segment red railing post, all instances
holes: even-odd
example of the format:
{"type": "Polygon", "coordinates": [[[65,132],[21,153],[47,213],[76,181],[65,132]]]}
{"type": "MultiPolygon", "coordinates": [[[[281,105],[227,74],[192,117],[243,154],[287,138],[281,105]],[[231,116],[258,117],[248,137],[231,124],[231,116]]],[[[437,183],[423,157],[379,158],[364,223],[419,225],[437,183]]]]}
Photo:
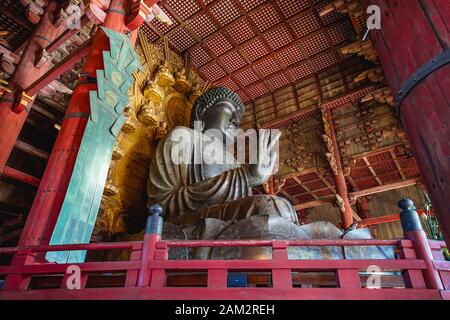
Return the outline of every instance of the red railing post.
{"type": "Polygon", "coordinates": [[[427,288],[432,289],[443,290],[443,286],[438,271],[434,268],[432,251],[428,240],[420,222],[416,209],[412,200],[404,198],[397,205],[403,210],[400,215],[403,231],[406,238],[412,240],[414,244],[417,257],[425,262],[427,269],[423,270],[423,275],[427,288]]]}
{"type": "MultiPolygon", "coordinates": [[[[404,283],[406,288],[423,289],[427,287],[425,283],[424,276],[421,270],[403,270],[402,272],[404,283]]],[[[414,247],[414,243],[409,240],[401,240],[399,246],[401,259],[417,259],[416,251],[414,247]]]]}
{"type": "Polygon", "coordinates": [[[209,269],[208,271],[207,286],[209,289],[214,288],[216,289],[221,288],[227,288],[227,282],[228,270],[226,269],[209,269]]]}
{"type": "MultiPolygon", "coordinates": [[[[19,272],[15,273],[14,271],[6,276],[3,290],[27,290],[31,279],[31,275],[24,274],[19,272]]],[[[32,264],[34,263],[36,254],[32,254],[29,249],[19,249],[16,254],[11,266],[19,268],[22,266],[32,264]]]]}
{"type": "Polygon", "coordinates": [[[361,288],[361,282],[359,273],[357,269],[338,269],[336,272],[337,281],[340,288],[361,288]]]}
{"type": "Polygon", "coordinates": [[[150,215],[147,220],[144,238],[142,246],[141,263],[141,267],[139,271],[138,280],[138,287],[146,287],[150,284],[151,274],[151,262],[155,256],[156,247],[156,243],[161,240],[162,236],[163,222],[162,213],[163,215],[163,208],[158,205],[153,205],[150,209],[150,215]]]}
{"type": "MultiPolygon", "coordinates": [[[[151,273],[150,286],[153,287],[165,287],[166,285],[166,270],[162,268],[154,269],[156,268],[151,268],[151,273]]],[[[169,249],[166,241],[160,241],[156,243],[156,247],[153,260],[168,260],[168,253],[169,249]]]]}
{"type": "MultiPolygon", "coordinates": [[[[137,285],[137,281],[139,273],[139,270],[128,270],[126,274],[125,287],[134,287],[137,285]]],[[[130,261],[141,261],[142,249],[142,245],[134,244],[133,243],[132,250],[130,257],[130,261]]]]}
{"type": "MultiPolygon", "coordinates": [[[[292,280],[292,273],[291,269],[285,268],[280,269],[272,269],[272,275],[273,287],[280,289],[291,289],[293,285],[292,280]]],[[[272,256],[273,260],[284,261],[287,266],[289,262],[287,250],[288,245],[288,241],[274,241],[272,245],[272,251],[273,249],[272,256]]]]}

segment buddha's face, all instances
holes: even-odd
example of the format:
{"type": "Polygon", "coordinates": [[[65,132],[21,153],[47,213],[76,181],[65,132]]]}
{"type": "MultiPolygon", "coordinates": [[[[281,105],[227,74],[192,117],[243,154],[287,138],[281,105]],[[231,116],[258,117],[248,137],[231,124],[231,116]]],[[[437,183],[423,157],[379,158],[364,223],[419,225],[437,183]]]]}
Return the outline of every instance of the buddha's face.
{"type": "Polygon", "coordinates": [[[231,102],[227,101],[218,101],[216,104],[208,109],[203,116],[203,120],[205,125],[203,130],[213,129],[218,130],[226,139],[225,144],[233,144],[236,134],[236,129],[238,129],[240,124],[240,120],[239,113],[237,109],[231,102]]]}

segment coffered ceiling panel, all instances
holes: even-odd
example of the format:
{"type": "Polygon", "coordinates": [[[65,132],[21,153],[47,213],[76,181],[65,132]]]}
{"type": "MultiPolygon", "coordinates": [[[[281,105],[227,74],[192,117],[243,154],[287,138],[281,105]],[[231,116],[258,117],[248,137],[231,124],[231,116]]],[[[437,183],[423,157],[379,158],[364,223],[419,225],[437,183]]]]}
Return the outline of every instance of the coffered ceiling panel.
{"type": "Polygon", "coordinates": [[[240,94],[245,103],[270,93],[274,90],[292,84],[339,63],[347,57],[341,54],[339,49],[354,40],[355,35],[348,16],[335,12],[320,17],[319,12],[333,0],[216,0],[212,1],[200,0],[162,0],[158,4],[174,23],[170,26],[156,20],[146,23],[142,29],[151,41],[162,43],[162,37],[167,36],[171,47],[180,53],[189,52],[193,65],[199,70],[199,74],[214,85],[224,85],[240,94]]]}

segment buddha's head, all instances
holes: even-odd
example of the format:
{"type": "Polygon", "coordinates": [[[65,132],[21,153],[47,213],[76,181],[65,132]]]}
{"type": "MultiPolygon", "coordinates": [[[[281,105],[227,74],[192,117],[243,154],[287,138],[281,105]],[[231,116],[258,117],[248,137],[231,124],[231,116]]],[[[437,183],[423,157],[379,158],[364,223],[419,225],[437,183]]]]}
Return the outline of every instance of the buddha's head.
{"type": "Polygon", "coordinates": [[[244,106],[239,96],[230,90],[224,87],[216,87],[206,91],[205,93],[198,97],[193,106],[191,116],[190,127],[194,128],[195,121],[201,121],[203,126],[203,130],[215,129],[219,131],[230,140],[234,139],[230,134],[239,128],[240,122],[244,113],[244,106]]]}

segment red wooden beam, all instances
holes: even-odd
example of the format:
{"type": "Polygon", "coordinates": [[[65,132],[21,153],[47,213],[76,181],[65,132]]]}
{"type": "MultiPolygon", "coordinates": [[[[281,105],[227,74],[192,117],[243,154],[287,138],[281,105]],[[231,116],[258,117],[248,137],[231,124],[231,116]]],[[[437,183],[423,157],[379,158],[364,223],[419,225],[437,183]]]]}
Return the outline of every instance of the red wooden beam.
{"type": "Polygon", "coordinates": [[[50,65],[49,60],[38,69],[34,64],[39,60],[40,54],[45,47],[58,36],[65,26],[55,27],[53,23],[54,17],[58,12],[60,7],[56,0],[49,1],[37,27],[28,41],[19,63],[16,68],[9,82],[12,90],[11,94],[6,95],[0,98],[0,172],[5,166],[19,134],[27,117],[27,112],[20,107],[16,108],[20,100],[18,100],[22,93],[31,83],[37,79],[47,71],[50,65]]]}
{"type": "Polygon", "coordinates": [[[362,227],[364,227],[386,223],[397,221],[401,220],[400,219],[400,214],[392,214],[394,215],[389,215],[385,216],[370,218],[365,219],[358,222],[362,227]]]}
{"type": "Polygon", "coordinates": [[[50,84],[53,81],[57,79],[64,73],[69,70],[78,62],[88,54],[92,41],[92,37],[86,41],[79,47],[72,52],[38,79],[31,84],[25,91],[32,96],[36,94],[46,86],[50,84]]]}
{"type": "MultiPolygon", "coordinates": [[[[252,247],[271,246],[278,241],[266,240],[193,240],[189,241],[161,241],[157,243],[157,247],[166,242],[168,247],[226,247],[252,247]]],[[[399,240],[385,240],[375,239],[367,240],[363,239],[357,240],[348,240],[338,239],[336,240],[284,240],[288,246],[366,246],[375,245],[379,246],[386,245],[393,245],[394,246],[399,244],[399,240]]]]}
{"type": "MultiPolygon", "coordinates": [[[[67,29],[63,32],[51,43],[47,46],[45,50],[50,54],[57,50],[62,44],[79,32],[80,32],[80,30],[76,28],[72,29],[67,29]]],[[[89,21],[90,21],[88,17],[84,14],[81,18],[80,25],[82,29],[89,21]]]]}
{"type": "Polygon", "coordinates": [[[393,190],[402,188],[414,185],[416,185],[421,182],[422,178],[412,178],[414,179],[410,179],[390,184],[388,184],[367,189],[354,192],[353,192],[349,194],[350,198],[358,198],[378,193],[393,190]]]}
{"type": "Polygon", "coordinates": [[[6,166],[5,166],[3,170],[3,176],[11,178],[17,181],[19,181],[29,185],[35,186],[39,186],[40,181],[41,180],[37,178],[25,173],[19,171],[13,168],[6,166]]]}
{"type": "MultiPolygon", "coordinates": [[[[71,116],[66,118],[63,122],[38,190],[26,222],[19,244],[23,246],[40,245],[48,243],[57,220],[70,180],[90,112],[89,92],[97,89],[97,84],[81,79],[82,84],[79,83],[73,92],[66,114],[71,116]]],[[[88,55],[82,69],[81,73],[87,76],[96,77],[96,71],[103,68],[102,52],[109,49],[109,40],[103,31],[99,27],[90,45],[88,55]]],[[[111,7],[115,10],[110,10],[107,15],[103,26],[118,32],[126,31],[124,25],[126,17],[122,12],[127,10],[131,1],[111,0],[111,7]]]]}
{"type": "MultiPolygon", "coordinates": [[[[362,288],[297,288],[287,289],[265,288],[221,288],[217,289],[203,288],[173,288],[169,287],[159,288],[146,288],[126,287],[124,288],[88,288],[81,290],[63,290],[59,289],[7,291],[0,293],[0,297],[5,300],[118,300],[130,299],[135,300],[152,300],[156,299],[169,300],[263,300],[438,300],[442,299],[438,290],[426,289],[389,289],[373,290],[362,288]]],[[[450,291],[446,291],[444,296],[450,298],[450,291]]]]}
{"type": "Polygon", "coordinates": [[[48,159],[49,155],[48,153],[33,146],[25,142],[18,139],[15,144],[15,147],[29,154],[38,158],[44,159],[48,159]]]}

